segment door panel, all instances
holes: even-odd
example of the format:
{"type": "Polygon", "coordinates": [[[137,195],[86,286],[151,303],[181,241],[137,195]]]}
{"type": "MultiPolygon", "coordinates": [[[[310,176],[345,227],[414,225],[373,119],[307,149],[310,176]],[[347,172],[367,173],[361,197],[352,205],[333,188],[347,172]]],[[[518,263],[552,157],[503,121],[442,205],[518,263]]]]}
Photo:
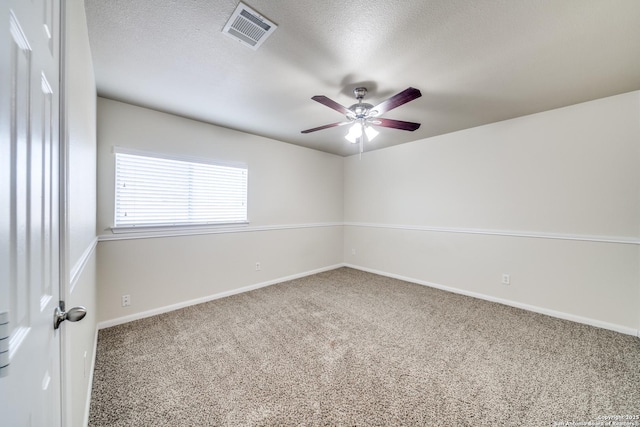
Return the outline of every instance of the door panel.
{"type": "Polygon", "coordinates": [[[60,400],[60,333],[53,330],[53,312],[59,301],[59,117],[59,36],[60,2],[55,0],[3,0],[0,4],[0,105],[0,312],[8,312],[8,367],[0,370],[0,424],[11,426],[57,426],[61,425],[60,400]]]}

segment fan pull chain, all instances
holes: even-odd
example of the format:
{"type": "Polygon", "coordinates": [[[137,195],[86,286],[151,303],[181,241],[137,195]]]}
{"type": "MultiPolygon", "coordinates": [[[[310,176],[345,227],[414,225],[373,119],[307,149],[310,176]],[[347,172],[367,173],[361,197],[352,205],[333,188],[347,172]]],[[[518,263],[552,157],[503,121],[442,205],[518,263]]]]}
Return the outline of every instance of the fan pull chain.
{"type": "Polygon", "coordinates": [[[360,145],[360,149],[359,158],[361,161],[362,157],[364,143],[364,139],[366,134],[365,131],[364,119],[361,119],[361,130],[360,145]]]}

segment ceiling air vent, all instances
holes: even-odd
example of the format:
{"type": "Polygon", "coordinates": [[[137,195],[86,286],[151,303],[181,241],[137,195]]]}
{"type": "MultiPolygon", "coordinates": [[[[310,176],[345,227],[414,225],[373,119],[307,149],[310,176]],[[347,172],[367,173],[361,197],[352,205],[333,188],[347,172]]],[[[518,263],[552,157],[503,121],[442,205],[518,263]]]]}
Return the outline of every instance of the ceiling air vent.
{"type": "Polygon", "coordinates": [[[228,36],[255,50],[275,31],[278,26],[242,3],[239,3],[237,7],[225,26],[222,32],[228,36]]]}

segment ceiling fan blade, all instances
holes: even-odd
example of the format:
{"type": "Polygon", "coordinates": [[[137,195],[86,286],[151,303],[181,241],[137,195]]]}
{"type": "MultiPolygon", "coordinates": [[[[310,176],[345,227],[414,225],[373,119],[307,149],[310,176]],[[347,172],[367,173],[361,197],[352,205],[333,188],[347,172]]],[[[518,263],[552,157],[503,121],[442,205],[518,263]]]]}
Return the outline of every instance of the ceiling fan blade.
{"type": "Polygon", "coordinates": [[[329,124],[314,128],[301,131],[304,134],[313,132],[321,130],[339,126],[352,123],[353,122],[339,122],[335,123],[329,124]]]}
{"type": "Polygon", "coordinates": [[[413,100],[422,96],[420,90],[410,87],[405,90],[382,102],[371,109],[377,111],[377,115],[380,115],[413,100]]]}
{"type": "Polygon", "coordinates": [[[419,123],[403,121],[391,119],[380,118],[376,118],[370,122],[371,124],[379,126],[410,131],[414,131],[418,129],[421,124],[419,123]]]}
{"type": "Polygon", "coordinates": [[[316,101],[345,115],[352,113],[349,109],[338,103],[325,96],[321,95],[317,95],[312,97],[311,99],[316,101]]]}

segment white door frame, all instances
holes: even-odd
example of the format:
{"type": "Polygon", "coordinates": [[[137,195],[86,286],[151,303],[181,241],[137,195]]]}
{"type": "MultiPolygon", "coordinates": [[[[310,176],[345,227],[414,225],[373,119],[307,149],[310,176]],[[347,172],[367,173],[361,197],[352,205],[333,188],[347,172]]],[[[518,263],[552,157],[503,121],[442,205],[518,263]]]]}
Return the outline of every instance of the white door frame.
{"type": "MultiPolygon", "coordinates": [[[[69,227],[68,223],[69,211],[67,207],[69,190],[68,144],[67,137],[67,96],[66,92],[67,70],[66,64],[67,52],[67,0],[60,0],[60,107],[59,116],[60,122],[59,126],[60,132],[59,150],[60,154],[60,172],[58,193],[60,198],[59,206],[60,210],[60,224],[58,228],[60,232],[60,254],[59,258],[60,264],[60,301],[66,301],[69,284],[69,250],[67,234],[69,227]]],[[[66,328],[60,328],[60,402],[61,426],[69,426],[69,421],[73,418],[71,412],[71,393],[68,382],[66,366],[66,328]]]]}
{"type": "MultiPolygon", "coordinates": [[[[69,246],[68,242],[69,220],[68,198],[69,192],[69,156],[67,118],[67,61],[67,0],[60,0],[60,53],[59,58],[60,80],[59,84],[60,96],[59,117],[60,121],[59,126],[60,133],[59,142],[59,169],[60,173],[59,180],[59,237],[60,247],[59,254],[60,288],[59,292],[61,301],[67,301],[69,296],[69,289],[71,277],[71,269],[69,257],[69,246]]],[[[66,327],[61,327],[60,332],[60,369],[61,377],[60,381],[61,425],[68,426],[73,418],[72,412],[70,374],[68,370],[67,337],[66,327]]]]}

